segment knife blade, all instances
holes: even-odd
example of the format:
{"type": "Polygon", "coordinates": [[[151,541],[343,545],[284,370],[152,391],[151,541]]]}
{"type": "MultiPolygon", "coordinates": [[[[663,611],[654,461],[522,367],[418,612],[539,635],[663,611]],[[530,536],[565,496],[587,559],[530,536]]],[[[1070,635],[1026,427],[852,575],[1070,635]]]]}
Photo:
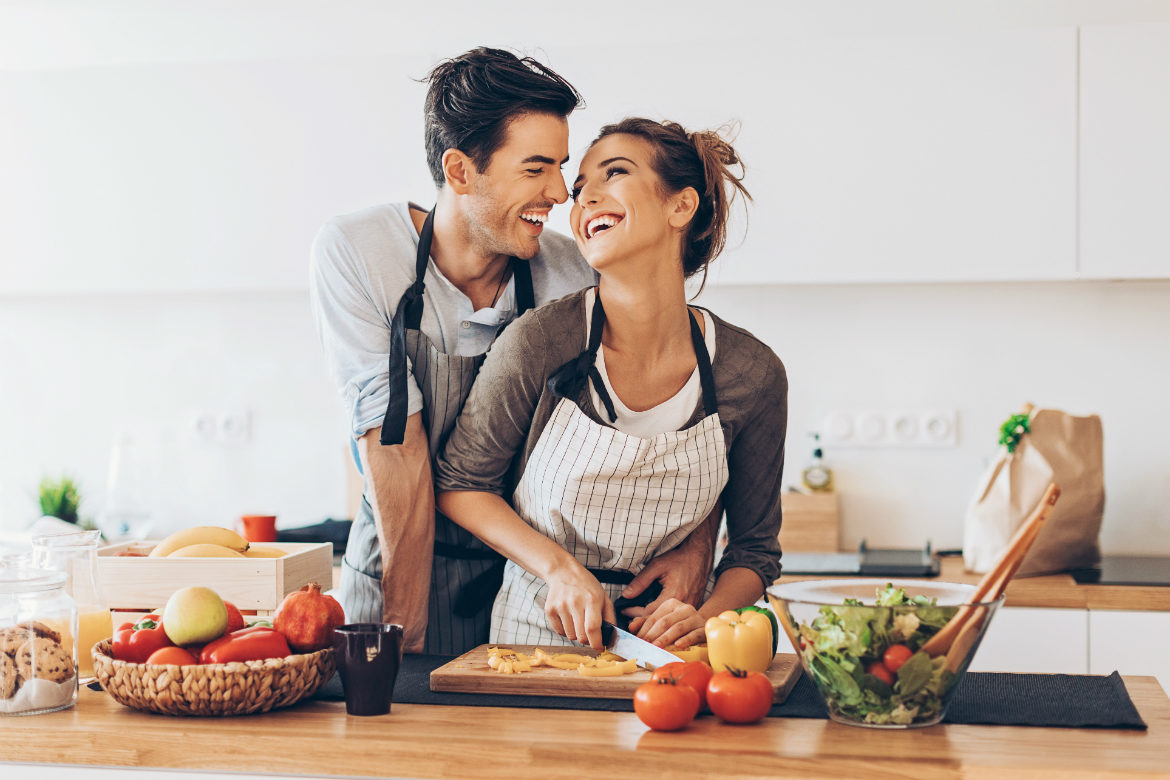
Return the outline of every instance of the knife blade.
{"type": "Polygon", "coordinates": [[[652,670],[669,663],[679,662],[683,659],[608,622],[602,621],[603,646],[608,650],[628,660],[633,658],[639,667],[652,670]]]}

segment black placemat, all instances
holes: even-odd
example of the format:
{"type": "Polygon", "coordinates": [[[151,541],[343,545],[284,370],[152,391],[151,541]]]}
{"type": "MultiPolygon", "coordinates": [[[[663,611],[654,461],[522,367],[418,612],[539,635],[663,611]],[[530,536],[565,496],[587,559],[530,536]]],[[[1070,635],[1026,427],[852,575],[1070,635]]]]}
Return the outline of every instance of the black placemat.
{"type": "MultiPolygon", "coordinates": [[[[1068,727],[1147,728],[1132,702],[1118,672],[1106,676],[1043,674],[972,673],[965,675],[954,695],[945,718],[945,723],[1068,727]]],[[[628,700],[443,692],[432,692],[429,686],[429,672],[452,659],[442,656],[406,655],[394,689],[394,702],[416,704],[512,707],[633,712],[632,702],[628,700]]],[[[772,707],[769,717],[826,718],[827,712],[811,681],[803,673],[784,702],[772,707]]],[[[317,698],[342,699],[341,686],[336,676],[316,694],[317,698]]]]}

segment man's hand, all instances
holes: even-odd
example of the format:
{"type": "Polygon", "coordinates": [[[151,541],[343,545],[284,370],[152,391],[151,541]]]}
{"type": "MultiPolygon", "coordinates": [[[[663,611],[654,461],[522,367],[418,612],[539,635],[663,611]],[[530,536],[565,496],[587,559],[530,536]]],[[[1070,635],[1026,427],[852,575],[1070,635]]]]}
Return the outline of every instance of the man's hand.
{"type": "Polygon", "coordinates": [[[652,614],[666,602],[672,599],[697,607],[704,597],[713,561],[715,544],[722,514],[722,506],[720,501],[699,527],[678,547],[651,560],[622,591],[622,597],[633,598],[640,594],[654,581],[658,581],[662,587],[661,594],[641,611],[633,608],[625,611],[625,615],[637,615],[630,623],[630,630],[636,633],[643,624],[646,615],[652,614]]]}
{"type": "Polygon", "coordinates": [[[680,648],[685,648],[705,640],[705,617],[691,605],[672,598],[667,600],[651,612],[649,611],[632,621],[630,627],[632,632],[636,621],[641,630],[636,632],[639,637],[664,648],[672,644],[680,648]]]}

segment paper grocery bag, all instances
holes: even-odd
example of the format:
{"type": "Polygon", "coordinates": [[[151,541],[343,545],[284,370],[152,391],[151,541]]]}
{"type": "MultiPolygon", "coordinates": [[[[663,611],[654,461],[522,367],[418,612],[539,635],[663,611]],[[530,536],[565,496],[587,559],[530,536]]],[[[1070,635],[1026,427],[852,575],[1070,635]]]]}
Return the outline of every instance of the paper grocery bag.
{"type": "Polygon", "coordinates": [[[1041,409],[1031,413],[1029,432],[1023,434],[1012,453],[1002,446],[996,461],[983,477],[965,517],[963,555],[968,571],[988,572],[1005,548],[1014,532],[1033,510],[1050,482],[1058,484],[1062,494],[1015,576],[1033,576],[1095,566],[1100,563],[1099,534],[1104,510],[1103,435],[1100,418],[1096,415],[1079,417],[1055,410],[1041,409]]]}

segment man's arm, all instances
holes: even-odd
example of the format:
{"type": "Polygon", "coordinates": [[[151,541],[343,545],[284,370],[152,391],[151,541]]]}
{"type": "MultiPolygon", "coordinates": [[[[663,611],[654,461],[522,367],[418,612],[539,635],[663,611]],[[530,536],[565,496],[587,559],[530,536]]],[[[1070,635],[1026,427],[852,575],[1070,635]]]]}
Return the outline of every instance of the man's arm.
{"type": "Polygon", "coordinates": [[[427,626],[427,612],[433,554],[435,507],[429,448],[419,413],[407,417],[404,439],[402,445],[382,446],[379,440],[381,427],[368,431],[357,442],[365,484],[365,494],[371,505],[381,553],[382,575],[383,621],[404,625],[404,651],[421,653],[427,626]]]}

